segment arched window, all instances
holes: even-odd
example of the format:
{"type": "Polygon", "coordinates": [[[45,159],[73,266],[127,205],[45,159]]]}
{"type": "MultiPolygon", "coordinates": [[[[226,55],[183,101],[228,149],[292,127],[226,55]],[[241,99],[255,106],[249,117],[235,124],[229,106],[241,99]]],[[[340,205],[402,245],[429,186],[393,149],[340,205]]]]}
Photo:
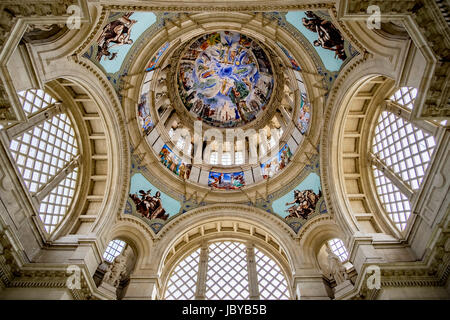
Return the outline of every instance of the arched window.
{"type": "Polygon", "coordinates": [[[347,261],[348,257],[348,252],[342,240],[338,239],[339,238],[335,238],[328,241],[328,245],[334,254],[339,257],[342,263],[343,262],[347,261]]]}
{"type": "Polygon", "coordinates": [[[122,252],[126,245],[126,241],[125,243],[124,241],[117,239],[110,241],[103,255],[103,258],[107,261],[111,263],[114,261],[115,257],[116,257],[122,252]]]}
{"type": "Polygon", "coordinates": [[[372,168],[378,197],[389,217],[401,231],[405,229],[411,212],[410,203],[412,197],[420,187],[430,162],[436,145],[436,141],[428,124],[420,123],[412,123],[408,120],[418,91],[414,88],[404,87],[394,93],[379,116],[373,137],[371,157],[373,164],[372,168]]]}
{"type": "Polygon", "coordinates": [[[48,233],[52,233],[68,212],[75,190],[78,173],[78,161],[79,155],[77,139],[70,119],[66,113],[63,105],[59,103],[51,96],[42,90],[31,89],[17,93],[29,121],[11,126],[7,129],[7,134],[10,141],[10,152],[26,187],[37,202],[39,207],[39,214],[45,229],[48,233]]]}
{"type": "Polygon", "coordinates": [[[290,295],[286,278],[277,262],[252,245],[234,241],[221,241],[212,243],[196,250],[178,263],[170,276],[165,293],[165,299],[218,299],[222,300],[235,299],[289,299],[290,295]]]}

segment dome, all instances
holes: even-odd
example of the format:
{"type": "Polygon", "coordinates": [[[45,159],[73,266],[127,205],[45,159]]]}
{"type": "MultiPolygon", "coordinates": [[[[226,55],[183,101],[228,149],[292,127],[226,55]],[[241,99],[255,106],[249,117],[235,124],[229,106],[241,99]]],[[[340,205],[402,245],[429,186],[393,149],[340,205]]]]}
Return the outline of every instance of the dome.
{"type": "Polygon", "coordinates": [[[272,93],[274,81],[271,64],[266,53],[258,43],[249,37],[237,32],[224,31],[205,34],[193,41],[182,55],[178,69],[178,91],[183,104],[192,115],[210,125],[221,128],[237,127],[255,119],[267,105],[272,93]]]}

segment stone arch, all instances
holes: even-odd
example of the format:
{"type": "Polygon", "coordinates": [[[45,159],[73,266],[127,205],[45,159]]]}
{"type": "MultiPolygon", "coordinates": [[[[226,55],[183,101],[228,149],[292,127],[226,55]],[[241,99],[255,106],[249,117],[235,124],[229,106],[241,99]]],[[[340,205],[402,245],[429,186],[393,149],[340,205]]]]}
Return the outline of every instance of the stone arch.
{"type": "MultiPolygon", "coordinates": [[[[377,92],[370,92],[363,96],[357,97],[357,93],[365,86],[375,85],[379,86],[396,77],[396,72],[388,67],[381,59],[366,59],[369,57],[361,57],[343,70],[330,96],[325,115],[321,141],[321,168],[324,191],[327,207],[340,226],[344,234],[343,242],[349,244],[352,236],[356,232],[365,233],[354,214],[350,203],[348,199],[342,164],[343,142],[346,129],[346,122],[352,101],[356,98],[365,99],[371,102],[377,92]],[[336,91],[336,86],[341,89],[336,91]]],[[[358,147],[357,152],[350,152],[354,159],[358,159],[357,168],[361,169],[360,158],[360,148],[364,133],[362,123],[357,123],[354,132],[349,132],[348,136],[355,139],[354,147],[358,147]]],[[[369,217],[361,215],[359,222],[375,219],[375,232],[391,233],[392,229],[373,215],[369,217]]],[[[365,118],[365,112],[358,115],[353,115],[362,122],[365,118]]],[[[363,191],[356,194],[365,196],[363,191]]],[[[371,109],[366,106],[365,110],[371,109]]]]}
{"type": "Polygon", "coordinates": [[[123,212],[127,196],[129,181],[129,172],[130,162],[128,138],[126,131],[124,117],[117,96],[105,76],[92,65],[74,60],[61,62],[64,66],[54,64],[50,65],[46,73],[46,81],[58,81],[60,86],[72,89],[73,100],[84,105],[89,102],[89,108],[84,108],[82,118],[86,121],[97,122],[96,131],[89,133],[90,142],[93,149],[92,160],[92,168],[90,193],[86,198],[86,203],[98,203],[90,212],[88,207],[85,212],[81,213],[73,227],[72,232],[83,234],[94,232],[100,235],[101,247],[106,245],[105,233],[111,223],[123,212]],[[102,167],[100,177],[94,171],[102,167]]]}

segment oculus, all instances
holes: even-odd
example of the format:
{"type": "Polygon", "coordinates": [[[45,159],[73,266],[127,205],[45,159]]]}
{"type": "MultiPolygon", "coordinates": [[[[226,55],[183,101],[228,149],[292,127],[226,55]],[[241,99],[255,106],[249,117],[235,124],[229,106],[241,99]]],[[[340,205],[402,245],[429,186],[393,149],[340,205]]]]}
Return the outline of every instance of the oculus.
{"type": "Polygon", "coordinates": [[[200,120],[212,126],[223,128],[237,127],[252,121],[266,106],[270,99],[274,83],[272,69],[268,57],[260,45],[248,37],[236,32],[222,31],[204,35],[193,42],[182,55],[178,70],[178,89],[181,100],[188,111],[200,120]]]}

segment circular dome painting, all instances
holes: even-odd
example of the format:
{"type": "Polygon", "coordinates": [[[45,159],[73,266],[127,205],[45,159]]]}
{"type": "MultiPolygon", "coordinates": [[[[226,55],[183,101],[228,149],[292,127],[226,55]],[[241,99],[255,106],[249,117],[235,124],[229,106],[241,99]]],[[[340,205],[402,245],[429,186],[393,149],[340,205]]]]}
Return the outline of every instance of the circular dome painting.
{"type": "Polygon", "coordinates": [[[178,88],[181,99],[188,111],[199,119],[210,125],[222,128],[236,127],[252,121],[264,109],[270,98],[274,83],[272,69],[268,57],[260,45],[248,37],[236,32],[222,31],[205,35],[196,40],[183,55],[179,64],[178,81],[178,88]]]}

